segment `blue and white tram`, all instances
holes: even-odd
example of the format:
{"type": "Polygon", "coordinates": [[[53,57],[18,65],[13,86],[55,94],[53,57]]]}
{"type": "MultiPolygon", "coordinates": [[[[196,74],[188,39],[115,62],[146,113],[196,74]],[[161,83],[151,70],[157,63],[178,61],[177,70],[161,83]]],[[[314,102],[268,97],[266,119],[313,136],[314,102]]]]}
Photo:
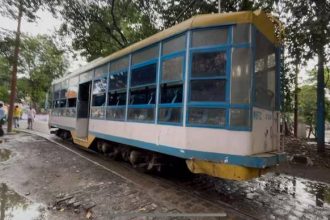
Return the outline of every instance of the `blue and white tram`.
{"type": "Polygon", "coordinates": [[[71,135],[75,143],[88,148],[96,145],[99,150],[110,155],[120,155],[133,163],[141,161],[150,168],[161,165],[155,161],[161,155],[168,155],[185,159],[190,172],[201,173],[226,179],[243,180],[257,177],[284,159],[284,155],[280,146],[279,115],[279,46],[271,19],[263,11],[198,15],[106,57],[97,59],[78,70],[53,82],[52,109],[49,121],[51,127],[58,128],[58,135],[65,137],[71,135]]]}

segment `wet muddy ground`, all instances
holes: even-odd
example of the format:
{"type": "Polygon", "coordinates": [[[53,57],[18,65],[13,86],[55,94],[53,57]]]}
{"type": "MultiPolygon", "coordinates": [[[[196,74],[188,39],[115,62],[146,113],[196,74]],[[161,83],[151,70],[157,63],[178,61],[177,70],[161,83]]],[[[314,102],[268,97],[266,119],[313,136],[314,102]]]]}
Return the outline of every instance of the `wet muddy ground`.
{"type": "MultiPolygon", "coordinates": [[[[5,142],[0,145],[0,210],[5,210],[4,219],[84,219],[88,218],[101,219],[111,219],[113,214],[124,214],[121,218],[117,217],[116,219],[141,219],[141,217],[126,215],[140,213],[216,213],[220,216],[226,215],[227,219],[330,219],[330,185],[321,181],[314,181],[294,175],[294,166],[287,174],[277,172],[270,173],[260,178],[246,182],[226,181],[202,175],[188,175],[184,177],[170,174],[158,175],[149,175],[138,172],[124,163],[109,160],[99,155],[81,150],[75,146],[53,137],[50,139],[56,141],[63,145],[62,147],[38,136],[22,133],[12,136],[7,136],[5,142]]],[[[213,219],[211,218],[193,217],[168,217],[163,219],[213,219]]],[[[147,219],[158,219],[159,217],[150,217],[147,219]]]]}

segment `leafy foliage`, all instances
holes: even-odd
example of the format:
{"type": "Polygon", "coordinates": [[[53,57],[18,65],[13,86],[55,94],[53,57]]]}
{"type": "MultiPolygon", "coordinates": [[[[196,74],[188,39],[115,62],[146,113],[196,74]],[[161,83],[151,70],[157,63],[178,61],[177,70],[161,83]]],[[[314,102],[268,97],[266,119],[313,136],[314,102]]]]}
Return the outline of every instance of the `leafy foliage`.
{"type": "MultiPolygon", "coordinates": [[[[21,54],[18,62],[19,66],[18,73],[20,77],[19,77],[17,85],[18,90],[17,95],[17,101],[29,97],[32,103],[37,107],[41,105],[44,101],[46,92],[49,90],[52,80],[63,75],[65,72],[68,64],[63,55],[64,51],[59,50],[53,41],[47,36],[39,35],[35,37],[23,37],[21,45],[21,54]]],[[[5,55],[11,51],[13,47],[13,42],[8,36],[4,39],[0,40],[0,48],[2,48],[0,55],[0,77],[3,77],[5,83],[0,86],[0,100],[8,101],[9,79],[11,64],[10,56],[8,57],[5,55]]]]}
{"type": "Polygon", "coordinates": [[[60,30],[60,35],[73,35],[72,45],[74,49],[82,51],[81,55],[85,56],[88,60],[92,60],[100,56],[104,56],[114,52],[133,43],[143,39],[155,33],[156,29],[148,16],[140,11],[134,1],[110,1],[102,0],[98,1],[94,0],[90,1],[82,1],[68,0],[62,2],[63,9],[61,13],[65,21],[60,30]]]}

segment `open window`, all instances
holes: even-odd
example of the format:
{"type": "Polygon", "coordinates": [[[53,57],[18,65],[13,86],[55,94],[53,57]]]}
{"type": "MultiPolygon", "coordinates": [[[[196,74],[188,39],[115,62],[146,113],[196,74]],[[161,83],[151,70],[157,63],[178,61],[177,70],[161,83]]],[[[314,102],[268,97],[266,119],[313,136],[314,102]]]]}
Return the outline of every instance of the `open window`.
{"type": "Polygon", "coordinates": [[[91,116],[92,118],[105,119],[105,110],[106,100],[107,82],[107,78],[104,77],[104,78],[95,79],[93,82],[92,99],[91,116]]]}
{"type": "Polygon", "coordinates": [[[130,57],[126,56],[113,61],[110,64],[110,71],[108,83],[108,101],[107,105],[106,116],[107,120],[117,120],[121,121],[125,120],[126,114],[127,93],[128,71],[129,62],[129,58],[130,57]]]}
{"type": "Polygon", "coordinates": [[[130,88],[130,95],[128,111],[128,120],[135,121],[141,121],[150,122],[154,120],[155,105],[156,99],[156,89],[157,67],[157,63],[155,62],[149,64],[143,65],[133,68],[131,73],[130,88]]]}
{"type": "Polygon", "coordinates": [[[159,123],[181,124],[182,120],[182,112],[183,90],[183,82],[185,50],[185,35],[182,35],[164,42],[163,45],[163,49],[161,67],[160,90],[159,108],[158,115],[158,119],[159,123]]]}

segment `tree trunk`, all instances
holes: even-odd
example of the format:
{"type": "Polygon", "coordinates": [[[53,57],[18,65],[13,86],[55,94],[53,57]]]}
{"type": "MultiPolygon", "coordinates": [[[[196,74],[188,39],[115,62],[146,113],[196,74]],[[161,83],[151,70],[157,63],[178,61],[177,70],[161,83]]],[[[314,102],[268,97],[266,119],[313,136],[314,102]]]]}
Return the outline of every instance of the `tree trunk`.
{"type": "Polygon", "coordinates": [[[18,10],[17,27],[15,43],[14,57],[13,61],[13,65],[11,81],[11,91],[9,103],[8,122],[7,132],[11,132],[12,130],[13,114],[15,101],[16,97],[16,93],[17,75],[17,70],[19,51],[20,45],[21,25],[21,21],[23,13],[23,4],[22,0],[21,0],[19,6],[18,10]]]}
{"type": "Polygon", "coordinates": [[[295,80],[295,84],[294,101],[294,137],[297,137],[298,127],[298,64],[296,61],[295,68],[295,73],[296,71],[295,80]]]}
{"type": "Polygon", "coordinates": [[[317,140],[317,148],[319,153],[321,153],[325,152],[325,147],[324,143],[325,137],[325,102],[324,81],[324,67],[325,55],[322,46],[318,51],[318,61],[317,82],[317,122],[316,126],[317,140]]]}

